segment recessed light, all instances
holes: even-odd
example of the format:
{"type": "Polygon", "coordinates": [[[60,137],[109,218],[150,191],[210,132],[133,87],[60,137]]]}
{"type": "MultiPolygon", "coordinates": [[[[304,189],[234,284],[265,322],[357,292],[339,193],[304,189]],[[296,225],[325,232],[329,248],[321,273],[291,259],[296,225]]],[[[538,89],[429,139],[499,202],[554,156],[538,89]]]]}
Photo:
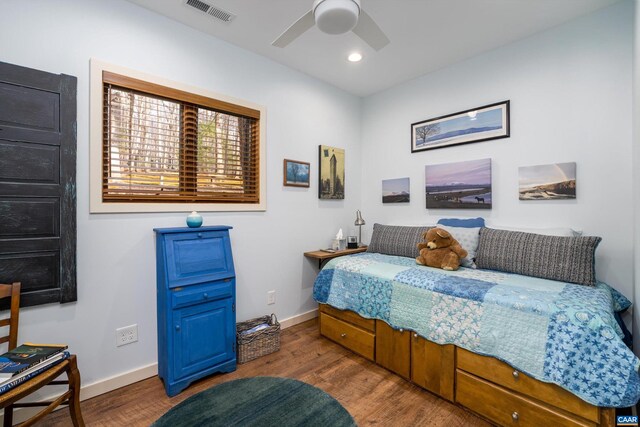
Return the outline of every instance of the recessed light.
{"type": "Polygon", "coordinates": [[[358,62],[362,59],[362,55],[360,53],[354,52],[355,53],[351,53],[348,57],[348,60],[351,62],[358,62]]]}

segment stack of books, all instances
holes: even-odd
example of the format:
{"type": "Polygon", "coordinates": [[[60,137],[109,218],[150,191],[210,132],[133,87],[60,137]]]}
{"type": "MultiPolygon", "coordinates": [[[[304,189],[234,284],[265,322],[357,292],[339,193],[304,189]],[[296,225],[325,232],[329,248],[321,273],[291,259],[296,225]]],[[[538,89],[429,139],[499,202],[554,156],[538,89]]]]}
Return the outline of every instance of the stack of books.
{"type": "Polygon", "coordinates": [[[0,394],[4,393],[25,381],[41,373],[69,357],[69,353],[65,351],[68,347],[64,345],[40,344],[26,343],[12,350],[0,355],[0,394]]]}

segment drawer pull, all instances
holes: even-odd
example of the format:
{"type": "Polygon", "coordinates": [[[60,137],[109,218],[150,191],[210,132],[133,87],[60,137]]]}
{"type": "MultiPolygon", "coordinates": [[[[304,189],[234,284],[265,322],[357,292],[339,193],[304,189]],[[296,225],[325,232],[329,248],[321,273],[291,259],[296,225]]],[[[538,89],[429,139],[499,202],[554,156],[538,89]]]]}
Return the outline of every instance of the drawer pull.
{"type": "Polygon", "coordinates": [[[513,421],[517,421],[519,420],[519,416],[518,412],[516,412],[514,411],[511,416],[512,416],[513,421]]]}
{"type": "Polygon", "coordinates": [[[178,325],[175,325],[175,327],[176,331],[180,331],[180,325],[176,324],[178,325]]]}
{"type": "Polygon", "coordinates": [[[209,297],[207,293],[204,293],[203,296],[204,299],[208,299],[208,297],[209,297]]]}
{"type": "Polygon", "coordinates": [[[517,380],[519,379],[519,372],[516,370],[514,370],[512,374],[514,379],[517,380]]]}
{"type": "Polygon", "coordinates": [[[414,338],[418,338],[418,334],[416,333],[413,334],[414,338]]]}
{"type": "Polygon", "coordinates": [[[346,338],[347,334],[345,333],[341,333],[341,337],[344,338],[346,338]]]}
{"type": "Polygon", "coordinates": [[[400,328],[399,331],[401,333],[405,332],[404,331],[404,329],[400,328]]]}

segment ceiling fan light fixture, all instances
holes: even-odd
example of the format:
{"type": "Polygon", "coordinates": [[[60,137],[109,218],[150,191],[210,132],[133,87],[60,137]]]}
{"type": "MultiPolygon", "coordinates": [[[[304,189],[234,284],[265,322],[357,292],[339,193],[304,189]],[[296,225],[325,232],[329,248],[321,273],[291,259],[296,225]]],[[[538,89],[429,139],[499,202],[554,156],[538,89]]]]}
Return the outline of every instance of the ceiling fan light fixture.
{"type": "Polygon", "coordinates": [[[347,61],[353,62],[357,62],[361,61],[363,56],[359,53],[358,52],[354,52],[350,54],[349,55],[347,59],[349,60],[347,61]]]}
{"type": "Polygon", "coordinates": [[[313,13],[317,27],[323,32],[329,34],[342,34],[350,31],[356,26],[360,12],[360,4],[359,0],[315,0],[313,7],[313,13]]]}

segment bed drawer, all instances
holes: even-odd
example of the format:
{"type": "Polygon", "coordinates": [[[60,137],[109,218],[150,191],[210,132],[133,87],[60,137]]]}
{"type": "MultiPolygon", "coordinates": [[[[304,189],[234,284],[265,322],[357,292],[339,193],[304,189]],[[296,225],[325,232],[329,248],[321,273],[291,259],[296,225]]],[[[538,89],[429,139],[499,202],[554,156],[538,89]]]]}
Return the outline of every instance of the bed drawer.
{"type": "Polygon", "coordinates": [[[329,305],[325,304],[320,304],[320,311],[325,313],[335,318],[355,325],[372,333],[375,333],[375,319],[366,319],[362,317],[353,311],[337,309],[329,305]]]}
{"type": "Polygon", "coordinates": [[[457,368],[473,374],[497,384],[554,406],[559,406],[566,410],[579,415],[584,418],[597,422],[599,418],[599,409],[595,406],[591,405],[560,387],[556,385],[539,381],[528,376],[516,370],[507,364],[492,357],[478,355],[461,348],[457,348],[457,368]]]}
{"type": "Polygon", "coordinates": [[[559,426],[576,427],[597,426],[593,422],[556,411],[552,408],[511,392],[503,388],[460,370],[456,370],[456,402],[502,426],[534,427],[545,426],[559,426]]]}
{"type": "Polygon", "coordinates": [[[346,347],[352,351],[370,360],[374,361],[375,335],[365,330],[321,312],[320,315],[320,333],[324,336],[346,347]]]}

